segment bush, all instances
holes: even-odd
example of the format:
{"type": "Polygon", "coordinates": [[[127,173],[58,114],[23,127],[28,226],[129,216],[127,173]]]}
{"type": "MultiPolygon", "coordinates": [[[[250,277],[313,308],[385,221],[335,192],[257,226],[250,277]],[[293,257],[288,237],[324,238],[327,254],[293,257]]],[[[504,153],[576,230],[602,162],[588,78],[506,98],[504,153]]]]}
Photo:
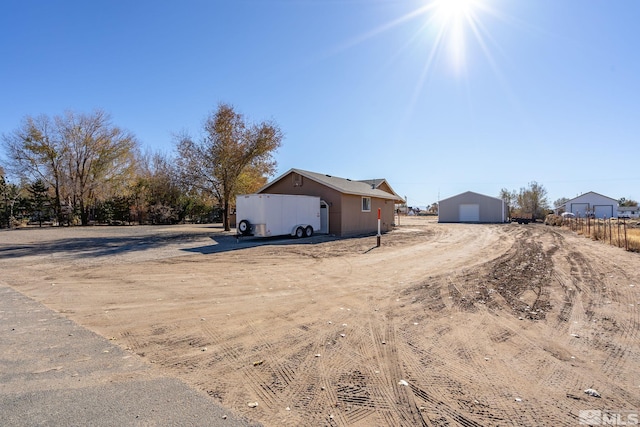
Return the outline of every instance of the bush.
{"type": "Polygon", "coordinates": [[[561,216],[553,214],[550,214],[545,217],[545,222],[544,220],[545,225],[560,226],[562,226],[563,222],[563,218],[561,216]]]}
{"type": "Polygon", "coordinates": [[[174,208],[170,206],[158,203],[154,205],[149,207],[149,217],[153,224],[176,224],[178,221],[178,216],[174,208]]]}

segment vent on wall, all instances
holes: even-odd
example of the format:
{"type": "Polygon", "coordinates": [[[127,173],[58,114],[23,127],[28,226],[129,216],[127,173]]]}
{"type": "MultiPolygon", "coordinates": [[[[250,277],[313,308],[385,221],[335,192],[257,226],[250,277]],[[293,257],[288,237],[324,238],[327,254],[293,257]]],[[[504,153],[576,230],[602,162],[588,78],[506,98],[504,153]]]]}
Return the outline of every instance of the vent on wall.
{"type": "Polygon", "coordinates": [[[293,186],[296,187],[301,187],[303,183],[303,178],[300,174],[294,173],[292,175],[293,186]]]}

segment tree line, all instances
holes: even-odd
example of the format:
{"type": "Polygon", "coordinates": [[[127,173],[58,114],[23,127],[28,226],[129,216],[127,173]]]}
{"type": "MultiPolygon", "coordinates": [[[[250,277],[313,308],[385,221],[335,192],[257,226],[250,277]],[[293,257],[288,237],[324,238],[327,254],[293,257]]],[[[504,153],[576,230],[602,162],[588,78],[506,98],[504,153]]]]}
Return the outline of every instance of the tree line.
{"type": "Polygon", "coordinates": [[[222,103],[206,119],[200,137],[194,138],[185,133],[174,136],[175,152],[169,153],[142,151],[135,135],[115,125],[108,114],[101,110],[85,113],[66,112],[56,116],[27,116],[15,130],[2,135],[1,141],[5,160],[0,167],[0,227],[13,227],[27,222],[46,223],[61,225],[102,223],[107,224],[164,224],[188,221],[201,222],[223,221],[225,230],[230,230],[229,217],[236,194],[251,193],[260,188],[275,171],[277,165],[272,155],[280,147],[283,136],[279,126],[271,120],[252,124],[231,105],[222,103]]]}
{"type": "MultiPolygon", "coordinates": [[[[548,213],[553,213],[553,208],[565,205],[571,199],[563,197],[553,202],[553,207],[550,206],[547,196],[547,191],[545,187],[535,181],[528,183],[528,187],[521,187],[518,191],[514,190],[509,190],[505,188],[501,189],[499,196],[509,207],[511,217],[523,214],[531,214],[533,219],[544,219],[548,213]]],[[[618,200],[619,206],[639,206],[637,201],[630,199],[622,198],[618,200]]]]}

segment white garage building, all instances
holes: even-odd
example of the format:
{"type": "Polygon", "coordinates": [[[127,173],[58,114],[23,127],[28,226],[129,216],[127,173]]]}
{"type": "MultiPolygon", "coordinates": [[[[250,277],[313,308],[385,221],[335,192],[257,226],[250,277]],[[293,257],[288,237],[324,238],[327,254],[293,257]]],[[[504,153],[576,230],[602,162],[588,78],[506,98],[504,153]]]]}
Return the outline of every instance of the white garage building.
{"type": "Polygon", "coordinates": [[[609,197],[593,192],[588,192],[566,202],[564,206],[564,211],[572,213],[581,218],[591,215],[596,218],[617,218],[618,214],[618,201],[609,197]]]}
{"type": "Polygon", "coordinates": [[[438,209],[438,222],[447,223],[454,223],[458,222],[467,223],[502,223],[508,221],[508,207],[501,198],[487,196],[469,191],[440,201],[438,209]]]}

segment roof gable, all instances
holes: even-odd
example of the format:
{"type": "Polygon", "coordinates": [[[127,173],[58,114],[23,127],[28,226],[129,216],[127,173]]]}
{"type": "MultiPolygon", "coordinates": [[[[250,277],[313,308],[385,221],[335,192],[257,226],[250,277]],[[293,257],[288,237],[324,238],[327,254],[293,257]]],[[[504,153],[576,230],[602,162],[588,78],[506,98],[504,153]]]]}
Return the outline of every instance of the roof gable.
{"type": "Polygon", "coordinates": [[[396,196],[398,201],[405,202],[405,200],[399,195],[393,189],[386,179],[380,178],[381,179],[358,180],[372,186],[372,188],[376,188],[396,196]]]}
{"type": "Polygon", "coordinates": [[[612,198],[592,191],[591,191],[584,193],[574,198],[567,201],[564,205],[565,205],[577,199],[587,196],[592,195],[603,198],[607,199],[613,202],[617,205],[618,204],[618,200],[612,198]]]}
{"type": "Polygon", "coordinates": [[[482,194],[470,191],[467,191],[462,193],[440,200],[440,202],[445,201],[467,195],[473,195],[496,200],[502,201],[503,200],[497,197],[489,196],[482,194]]]}

